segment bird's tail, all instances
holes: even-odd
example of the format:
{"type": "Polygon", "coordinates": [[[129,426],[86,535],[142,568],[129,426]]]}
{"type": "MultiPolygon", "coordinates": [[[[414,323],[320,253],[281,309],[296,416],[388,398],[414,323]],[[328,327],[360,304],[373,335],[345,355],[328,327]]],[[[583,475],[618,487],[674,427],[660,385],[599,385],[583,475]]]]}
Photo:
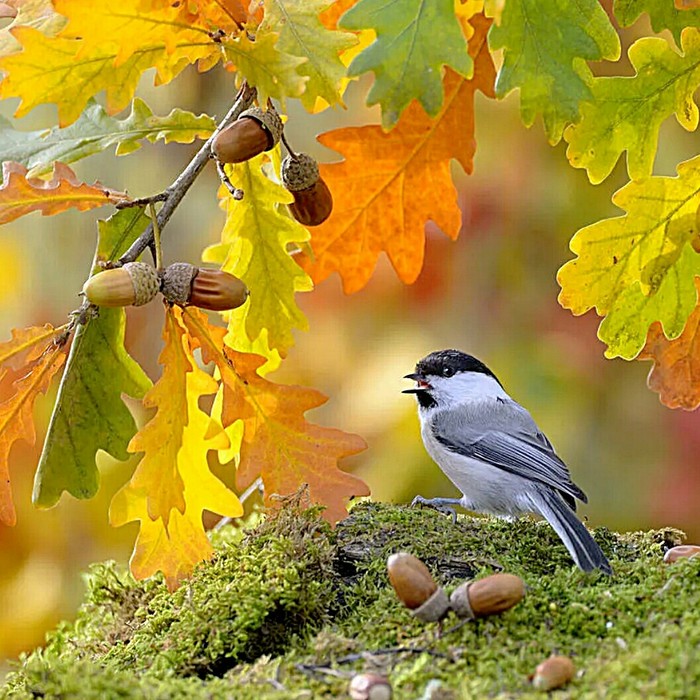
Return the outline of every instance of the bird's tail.
{"type": "Polygon", "coordinates": [[[609,562],[599,546],[585,527],[557,493],[550,489],[542,489],[537,490],[537,495],[532,498],[538,512],[546,519],[563,542],[579,568],[585,571],[592,571],[598,569],[607,574],[612,574],[612,569],[609,562]]]}

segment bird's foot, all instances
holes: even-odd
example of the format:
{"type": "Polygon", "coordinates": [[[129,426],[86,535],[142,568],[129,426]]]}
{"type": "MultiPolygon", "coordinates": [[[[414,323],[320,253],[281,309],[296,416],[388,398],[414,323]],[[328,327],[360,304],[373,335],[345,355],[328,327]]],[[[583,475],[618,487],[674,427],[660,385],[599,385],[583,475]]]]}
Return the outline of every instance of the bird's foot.
{"type": "Polygon", "coordinates": [[[451,515],[453,524],[456,524],[457,518],[457,514],[454,506],[461,504],[461,499],[455,498],[437,498],[427,499],[419,495],[411,501],[411,507],[418,505],[425,506],[433,509],[446,515],[451,515]]]}

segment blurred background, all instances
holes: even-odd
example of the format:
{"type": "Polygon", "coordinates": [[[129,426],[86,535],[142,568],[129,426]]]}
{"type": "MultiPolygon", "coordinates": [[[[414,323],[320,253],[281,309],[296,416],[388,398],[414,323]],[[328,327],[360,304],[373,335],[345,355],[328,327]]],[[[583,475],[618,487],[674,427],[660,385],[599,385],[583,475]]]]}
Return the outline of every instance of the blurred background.
{"type": "MultiPolygon", "coordinates": [[[[549,147],[539,122],[529,131],[520,123],[517,93],[498,103],[476,94],[477,152],[472,176],[453,170],[464,221],[459,239],[454,243],[428,223],[425,268],[413,286],[401,285],[386,258],[381,258],[370,284],[354,296],[344,296],[337,276],[326,281],[313,292],[296,296],[310,324],[272,380],[314,386],[330,397],[326,405],[307,416],[312,421],[363,435],[369,450],[343,463],[369,483],[375,500],[405,504],[419,493],[427,497],[456,495],[456,491],[427,456],[421,444],[414,398],[400,394],[416,361],[433,350],[454,347],[470,352],[489,364],[512,396],[529,408],[591,500],[581,511],[591,525],[630,531],[671,525],[686,530],[691,540],[700,541],[700,414],[667,410],[645,386],[649,363],[605,360],[596,333],[599,320],[592,312],[577,319],[557,305],[556,270],[569,258],[568,241],[581,226],[621,213],[610,202],[611,194],[628,180],[623,161],[605,183],[592,187],[583,171],[571,169],[565,158],[565,144],[549,147]]],[[[128,479],[135,464],[101,459],[102,484],[97,498],[82,503],[64,495],[58,507],[44,512],[31,507],[32,476],[41,448],[41,437],[33,447],[21,442],[13,448],[11,473],[19,523],[14,528],[0,527],[0,679],[9,659],[41,643],[46,630],[73,614],[84,592],[81,573],[90,562],[111,557],[126,565],[138,529],[135,524],[116,530],[108,526],[107,511],[112,494],[128,479]]],[[[90,268],[95,242],[95,220],[109,211],[82,214],[68,213],[45,219],[34,213],[2,227],[0,238],[0,340],[9,339],[10,329],[48,322],[59,325],[78,304],[77,294],[90,268]]],[[[146,145],[137,153],[116,159],[111,151],[74,164],[79,177],[141,196],[165,189],[200,145],[146,145]]],[[[224,220],[215,198],[218,181],[212,166],[201,176],[164,232],[164,261],[198,261],[203,247],[217,240],[224,220]]],[[[145,75],[139,93],[158,115],[176,106],[222,117],[233,96],[232,80],[220,70],[200,76],[191,68],[171,85],[154,90],[150,74],[145,75]]],[[[292,146],[327,162],[339,157],[315,143],[317,133],[342,126],[379,122],[379,113],[363,107],[369,80],[351,84],[345,97],[348,108],[312,116],[291,104],[287,135],[292,146]]],[[[158,377],[162,308],[154,304],[128,311],[127,346],[154,380],[158,377]]],[[[663,126],[655,174],[674,175],[676,164],[700,152],[700,139],[670,120],[663,126]]],[[[42,106],[16,124],[25,131],[55,124],[55,109],[42,106]]],[[[37,426],[46,430],[53,394],[37,403],[37,426]]],[[[623,34],[624,45],[652,30],[642,20],[623,34]]],[[[17,102],[9,99],[0,106],[1,115],[10,118],[17,102]]],[[[632,74],[624,56],[615,72],[632,74]]],[[[223,479],[232,484],[231,470],[220,470],[223,479]]]]}

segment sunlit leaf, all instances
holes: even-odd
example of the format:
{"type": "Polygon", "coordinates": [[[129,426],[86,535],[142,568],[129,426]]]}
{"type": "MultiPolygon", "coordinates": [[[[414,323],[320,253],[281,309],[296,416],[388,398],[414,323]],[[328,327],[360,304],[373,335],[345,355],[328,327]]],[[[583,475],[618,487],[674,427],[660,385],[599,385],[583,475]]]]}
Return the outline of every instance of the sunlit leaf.
{"type": "Polygon", "coordinates": [[[382,123],[387,129],[395,124],[403,111],[415,97],[430,116],[436,116],[443,103],[442,66],[447,65],[467,79],[473,74],[473,63],[467,49],[467,44],[455,16],[453,0],[410,0],[400,3],[387,3],[382,0],[360,0],[340,19],[340,26],[352,30],[372,29],[376,34],[376,40],[356,57],[349,68],[349,74],[357,76],[369,71],[374,71],[375,80],[367,98],[368,104],[380,104],[382,108],[382,123]]]}
{"type": "Polygon", "coordinates": [[[559,269],[558,278],[561,289],[559,302],[578,316],[594,306],[599,315],[620,315],[618,321],[610,320],[602,331],[611,344],[608,353],[629,358],[635,356],[643,346],[647,327],[654,320],[663,321],[667,334],[677,335],[682,331],[684,320],[695,306],[696,298],[693,276],[700,273],[700,257],[689,247],[696,230],[696,212],[700,203],[700,156],[677,166],[678,177],[653,177],[627,184],[613,196],[613,202],[627,212],[624,216],[603,220],[582,229],[573,236],[570,248],[578,256],[559,269]],[[651,296],[663,295],[653,302],[651,296]]]}
{"type": "Polygon", "coordinates": [[[45,393],[53,377],[62,366],[65,360],[65,354],[60,346],[50,343],[45,345],[35,364],[27,364],[27,373],[14,383],[14,394],[0,405],[0,524],[13,525],[17,521],[10,488],[9,457],[13,444],[20,439],[32,444],[35,440],[35,430],[32,410],[36,399],[41,393],[45,393]]]}
{"type": "Polygon", "coordinates": [[[473,80],[466,80],[448,70],[444,81],[445,101],[442,109],[435,119],[430,119],[416,102],[408,107],[395,128],[387,134],[378,126],[344,128],[323,134],[318,138],[322,144],[343,154],[343,162],[321,165],[321,173],[334,196],[334,211],[326,222],[312,230],[313,259],[304,258],[304,266],[317,284],[334,272],[340,273],[345,293],[353,293],[362,288],[370,278],[380,253],[385,250],[401,281],[411,284],[422,269],[424,250],[424,230],[427,220],[433,220],[450,238],[457,238],[461,224],[461,216],[451,178],[450,161],[455,158],[467,172],[471,172],[475,150],[473,101],[476,89],[492,97],[495,71],[485,38],[491,22],[478,15],[472,20],[476,31],[469,44],[475,67],[473,80]]]}
{"type": "MultiPolygon", "coordinates": [[[[127,353],[124,347],[125,313],[123,309],[101,308],[98,315],[79,327],[73,340],[65,372],[60,386],[35,480],[33,500],[41,507],[50,507],[56,503],[64,490],[79,498],[91,498],[99,487],[99,475],[95,462],[95,454],[100,448],[121,461],[128,457],[127,446],[136,431],[135,421],[121,399],[122,393],[140,399],[150,387],[150,381],[141,368],[127,353]]],[[[97,260],[115,260],[145,228],[150,220],[138,209],[124,209],[105,221],[101,221],[94,271],[98,271],[97,260]]]]}
{"type": "Polygon", "coordinates": [[[536,0],[520,0],[516,2],[506,2],[500,25],[493,25],[488,42],[493,50],[504,49],[503,65],[498,75],[495,92],[502,98],[515,88],[520,88],[521,114],[525,126],[531,126],[538,114],[542,114],[546,133],[551,144],[558,142],[567,123],[577,121],[581,101],[592,98],[582,74],[583,61],[618,60],[620,53],[619,39],[605,11],[597,0],[551,0],[547,2],[536,0]]]}
{"type": "Polygon", "coordinates": [[[304,417],[305,412],[324,403],[327,399],[314,389],[277,384],[258,376],[257,369],[265,360],[260,357],[224,349],[224,330],[210,325],[203,313],[189,307],[183,314],[184,323],[201,347],[203,360],[215,363],[220,373],[224,388],[221,420],[224,427],[243,420],[243,436],[237,478],[237,486],[242,490],[261,475],[265,488],[265,499],[269,504],[271,494],[286,495],[296,493],[302,485],[308,484],[311,501],[327,506],[323,516],[333,523],[347,515],[347,500],[353,496],[367,495],[370,491],[361,479],[340,470],[337,465],[340,458],[365,450],[365,442],[358,436],[308,423],[304,417]]]}
{"type": "Polygon", "coordinates": [[[115,146],[117,155],[128,154],[139,149],[143,140],[154,142],[161,139],[165,142],[191,143],[195,138],[209,138],[216,125],[212,118],[204,114],[198,116],[179,109],[173,109],[168,115],[161,117],[154,115],[150,108],[140,98],[134,98],[130,116],[120,120],[110,117],[102,106],[90,101],[78,120],[68,127],[25,132],[15,130],[10,123],[0,118],[0,160],[13,160],[29,168],[28,177],[33,177],[50,171],[54,162],[71,163],[115,146]]]}
{"type": "Polygon", "coordinates": [[[573,167],[586,168],[591,183],[598,184],[610,174],[623,151],[627,151],[628,173],[633,180],[651,175],[658,142],[659,127],[674,112],[678,121],[688,131],[696,130],[698,123],[698,109],[693,96],[700,83],[700,30],[687,28],[682,35],[683,56],[677,54],[663,38],[646,37],[638,40],[629,49],[630,60],[637,73],[635,77],[590,77],[588,82],[592,100],[581,105],[581,122],[568,126],[563,136],[569,144],[566,155],[573,167]]]}
{"type": "Polygon", "coordinates": [[[339,57],[339,53],[358,42],[351,33],[326,29],[320,21],[318,15],[328,4],[328,0],[268,0],[265,4],[265,17],[260,30],[280,32],[277,47],[280,51],[306,60],[296,69],[300,75],[308,78],[301,100],[307,109],[311,109],[317,97],[323,98],[331,105],[341,102],[340,83],[345,74],[345,67],[339,57]]]}
{"type": "Polygon", "coordinates": [[[125,194],[104,188],[99,182],[91,186],[79,182],[71,168],[61,163],[55,163],[52,179],[48,181],[36,178],[27,178],[27,170],[22,164],[11,162],[3,163],[3,183],[0,187],[0,225],[35,211],[39,211],[45,216],[57,214],[72,208],[82,211],[114,203],[126,198],[125,194]]]}
{"type": "Polygon", "coordinates": [[[288,249],[289,244],[307,241],[310,237],[309,231],[279,209],[294,198],[285,188],[266,177],[262,170],[263,155],[231,167],[230,181],[245,192],[244,198],[239,201],[225,193],[223,203],[227,216],[221,236],[221,243],[206,250],[203,259],[221,264],[222,268],[243,280],[251,293],[246,305],[244,326],[239,323],[229,325],[229,333],[234,337],[233,346],[240,347],[235,338],[242,334],[253,340],[266,328],[269,347],[278,350],[283,357],[294,341],[291,328],[307,329],[307,321],[295,302],[295,292],[312,290],[311,280],[290,255],[288,249]]]}
{"type": "Polygon", "coordinates": [[[166,344],[159,359],[164,368],[162,376],[144,397],[144,406],[157,409],[155,415],[134,437],[129,445],[129,451],[145,453],[130,481],[114,496],[110,509],[110,521],[115,527],[137,519],[141,525],[131,562],[132,572],[136,578],[144,578],[162,570],[169,588],[173,589],[183,577],[191,573],[197,563],[212,556],[212,549],[202,525],[203,509],[230,516],[241,516],[243,510],[238,498],[209,471],[206,454],[212,449],[221,449],[227,446],[220,433],[211,440],[206,438],[210,417],[200,409],[198,403],[201,396],[216,393],[218,382],[199,368],[192,354],[192,347],[183,325],[179,306],[167,309],[163,337],[166,344]]]}
{"type": "Polygon", "coordinates": [[[632,25],[642,13],[647,13],[654,31],[658,33],[665,29],[670,29],[676,41],[680,45],[681,30],[686,27],[700,27],[700,7],[690,8],[681,10],[676,7],[676,2],[669,0],[614,0],[614,14],[621,26],[626,27],[632,25]]]}

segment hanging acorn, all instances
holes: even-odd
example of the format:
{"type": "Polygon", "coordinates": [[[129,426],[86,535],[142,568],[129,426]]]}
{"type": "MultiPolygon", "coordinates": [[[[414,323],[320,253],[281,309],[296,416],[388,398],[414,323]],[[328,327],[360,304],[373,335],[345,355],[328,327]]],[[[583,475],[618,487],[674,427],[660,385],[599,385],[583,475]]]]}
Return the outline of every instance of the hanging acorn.
{"type": "Polygon", "coordinates": [[[294,197],[294,202],[288,206],[295,219],[305,226],[316,226],[322,223],[330,216],[333,205],[332,195],[328,187],[320,175],[318,165],[315,159],[306,154],[287,155],[282,162],[281,171],[282,180],[286,189],[290,191],[294,197]]]}
{"type": "Polygon", "coordinates": [[[279,141],[283,126],[282,122],[276,111],[272,108],[264,110],[259,107],[253,107],[241,113],[237,120],[220,131],[213,140],[211,150],[214,156],[223,163],[240,163],[248,160],[261,153],[272,149],[279,141]]]}

